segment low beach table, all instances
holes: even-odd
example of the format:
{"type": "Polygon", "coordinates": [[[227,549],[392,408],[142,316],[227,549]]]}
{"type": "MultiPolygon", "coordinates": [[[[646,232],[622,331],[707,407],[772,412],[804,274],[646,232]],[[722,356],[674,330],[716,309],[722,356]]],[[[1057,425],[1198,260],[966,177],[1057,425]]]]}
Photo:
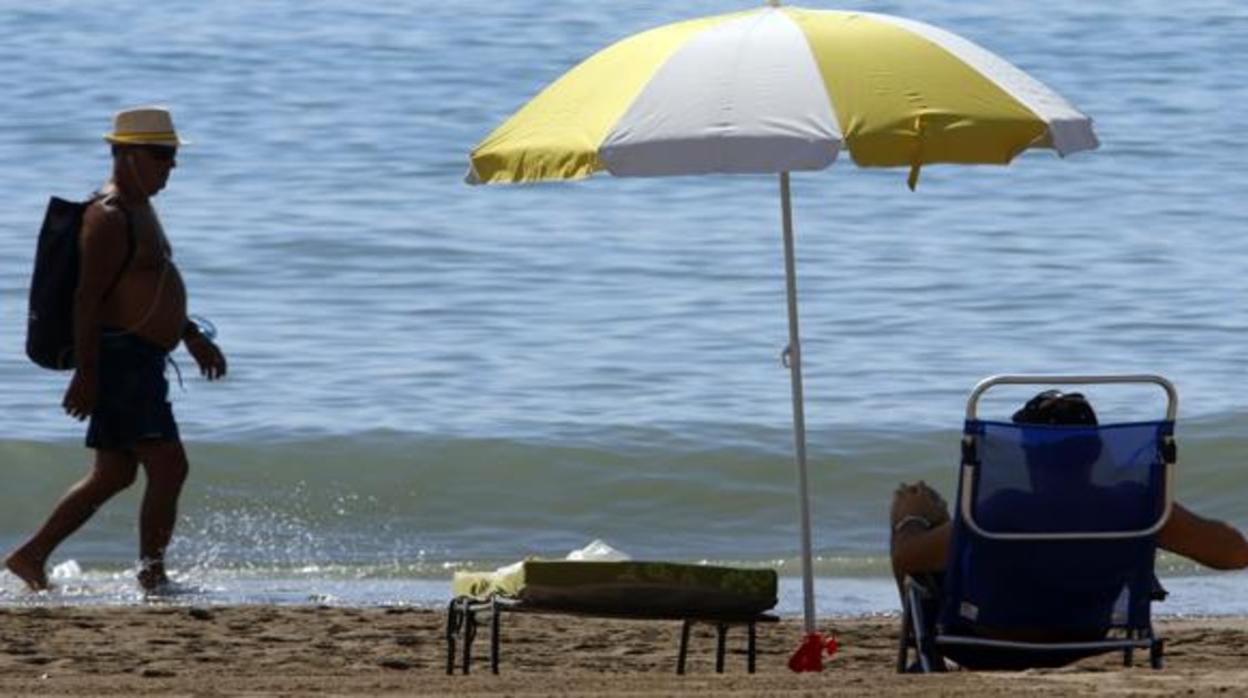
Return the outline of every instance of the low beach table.
{"type": "Polygon", "coordinates": [[[777,576],[774,570],[642,561],[602,562],[527,560],[492,573],[456,572],[452,585],[454,597],[448,606],[447,633],[447,674],[454,674],[457,640],[461,642],[461,673],[469,674],[472,659],[471,648],[476,634],[478,613],[489,613],[491,672],[498,674],[502,615],[508,613],[563,615],[649,621],[679,621],[683,622],[675,672],[684,674],[691,627],[697,623],[709,624],[717,629],[716,672],[723,673],[728,629],[733,626],[747,627],[747,669],[752,674],[756,667],[756,624],[778,622],[778,617],[767,612],[777,603],[777,576]]]}

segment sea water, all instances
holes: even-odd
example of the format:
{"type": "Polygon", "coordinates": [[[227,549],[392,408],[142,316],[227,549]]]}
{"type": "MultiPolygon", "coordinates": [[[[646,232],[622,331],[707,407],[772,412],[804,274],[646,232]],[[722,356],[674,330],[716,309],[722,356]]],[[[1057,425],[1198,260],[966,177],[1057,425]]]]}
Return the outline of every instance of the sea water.
{"type": "MultiPolygon", "coordinates": [[[[796,496],[788,373],[778,359],[787,339],[777,180],[762,176],[616,180],[520,187],[466,187],[466,153],[509,114],[573,64],[623,36],[674,20],[752,7],[751,2],[419,2],[113,3],[101,7],[56,0],[0,3],[0,393],[0,548],[19,544],[88,464],[81,427],[59,409],[67,375],[38,370],[23,357],[25,301],[35,237],[48,195],[82,198],[105,179],[110,159],[100,138],[116,108],[151,102],[169,105],[188,145],[157,203],[191,294],[191,309],[215,322],[231,373],[220,385],[201,380],[185,353],[171,394],[193,465],[170,558],[186,598],[201,602],[443,603],[454,569],[488,569],[530,555],[559,556],[597,537],[636,557],[777,567],[784,577],[781,610],[798,611],[796,496]]],[[[888,496],[899,481],[921,478],[952,494],[965,396],[979,378],[1000,372],[1153,372],[1171,377],[1181,392],[1178,497],[1198,511],[1247,525],[1245,295],[1248,289],[1248,184],[1239,114],[1248,96],[1248,10],[1237,0],[975,4],[937,0],[922,3],[844,2],[839,7],[903,14],[961,33],[1031,72],[1094,117],[1103,148],[1062,160],[1047,152],[1025,154],[1009,168],[930,166],[912,194],[901,170],[860,170],[846,157],[829,170],[793,178],[819,606],[822,613],[878,612],[896,608],[886,563],[888,496]]],[[[62,590],[52,602],[132,603],[138,491],[112,501],[53,557],[62,590]]],[[[1164,556],[1161,565],[1177,613],[1221,612],[1248,588],[1244,574],[1200,576],[1192,565],[1164,556]]],[[[1094,392],[1104,419],[1160,416],[1162,401],[1148,390],[1094,392]]],[[[31,603],[12,577],[0,574],[0,603],[31,603]]],[[[1026,394],[1009,393],[987,406],[1004,415],[1026,394]]]]}

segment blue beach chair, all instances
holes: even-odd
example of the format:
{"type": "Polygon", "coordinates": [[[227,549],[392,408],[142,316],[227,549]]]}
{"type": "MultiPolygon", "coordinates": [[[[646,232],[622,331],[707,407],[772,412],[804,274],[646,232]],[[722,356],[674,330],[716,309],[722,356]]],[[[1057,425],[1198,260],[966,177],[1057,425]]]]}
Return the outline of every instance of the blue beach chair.
{"type": "Polygon", "coordinates": [[[1124,665],[1131,666],[1135,649],[1148,649],[1152,668],[1162,667],[1164,643],[1152,632],[1150,603],[1165,597],[1154,575],[1156,535],[1170,515],[1175,454],[1174,425],[1178,399],[1174,388],[1164,377],[1144,376],[996,376],[978,383],[968,399],[958,491],[946,571],[941,575],[905,578],[898,671],[945,671],[947,659],[969,669],[1014,669],[1061,666],[1100,653],[1122,650],[1124,665]],[[1167,412],[1164,420],[1089,426],[1053,426],[981,420],[976,416],[979,399],[993,385],[1144,383],[1158,385],[1167,395],[1167,412]]]}

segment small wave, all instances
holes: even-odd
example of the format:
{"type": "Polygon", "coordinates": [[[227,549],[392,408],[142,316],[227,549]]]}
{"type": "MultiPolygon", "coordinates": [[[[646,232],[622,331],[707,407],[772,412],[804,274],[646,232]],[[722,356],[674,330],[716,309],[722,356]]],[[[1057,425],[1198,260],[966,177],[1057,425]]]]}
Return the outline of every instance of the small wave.
{"type": "MultiPolygon", "coordinates": [[[[289,570],[296,575],[333,573],[347,569],[379,577],[440,575],[449,567],[505,563],[529,555],[558,556],[599,537],[641,559],[762,561],[788,560],[797,554],[795,468],[791,456],[774,442],[788,440],[784,432],[720,425],[674,432],[652,429],[566,430],[555,437],[479,439],[386,432],[276,441],[189,444],[193,475],[182,501],[178,530],[170,554],[186,569],[289,570]]],[[[956,483],[957,431],[824,430],[812,432],[809,461],[816,551],[837,575],[862,565],[879,574],[887,540],[883,519],[893,489],[899,481],[924,479],[951,496],[956,483]]],[[[1179,496],[1192,509],[1243,524],[1240,493],[1248,486],[1248,472],[1237,465],[1248,446],[1243,415],[1185,422],[1180,428],[1179,496]]],[[[0,459],[7,464],[8,485],[0,496],[0,545],[15,546],[80,474],[71,463],[82,458],[77,446],[0,440],[0,459]]],[[[131,538],[141,484],[104,508],[88,529],[68,541],[64,552],[85,564],[130,568],[137,555],[131,538]]],[[[75,570],[56,568],[52,573],[74,576],[75,570]]]]}

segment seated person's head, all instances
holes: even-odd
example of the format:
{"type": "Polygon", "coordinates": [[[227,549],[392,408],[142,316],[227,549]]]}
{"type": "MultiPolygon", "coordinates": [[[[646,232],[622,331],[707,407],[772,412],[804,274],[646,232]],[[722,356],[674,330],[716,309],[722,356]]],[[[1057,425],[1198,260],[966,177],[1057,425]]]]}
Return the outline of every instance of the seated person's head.
{"type": "MultiPolygon", "coordinates": [[[[1038,489],[1061,484],[1077,484],[1090,476],[1091,468],[1100,456],[1102,445],[1099,434],[1089,430],[1056,430],[1052,433],[1024,434],[1023,442],[1034,487],[1038,489]]],[[[1057,390],[1047,390],[1036,395],[1011,416],[1014,424],[1084,427],[1095,427],[1099,423],[1093,408],[1081,393],[1063,393],[1057,390]]]]}
{"type": "Polygon", "coordinates": [[[1012,415],[1013,424],[1079,425],[1094,426],[1098,424],[1096,415],[1090,404],[1081,393],[1063,393],[1057,390],[1047,390],[1038,394],[1012,415]]]}

